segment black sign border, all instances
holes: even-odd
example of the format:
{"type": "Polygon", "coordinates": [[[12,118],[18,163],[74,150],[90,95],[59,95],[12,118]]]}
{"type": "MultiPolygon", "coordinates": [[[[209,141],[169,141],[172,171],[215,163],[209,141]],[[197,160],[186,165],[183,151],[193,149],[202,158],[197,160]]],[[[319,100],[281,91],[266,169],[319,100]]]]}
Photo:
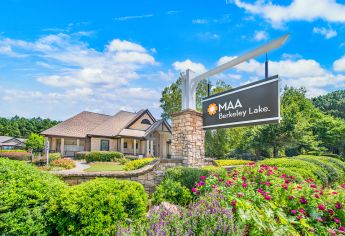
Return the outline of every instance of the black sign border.
{"type": "MultiPolygon", "coordinates": [[[[273,123],[280,123],[281,118],[280,113],[280,99],[279,90],[278,92],[278,103],[279,105],[278,110],[279,116],[277,117],[268,118],[255,120],[251,120],[247,121],[230,123],[213,125],[205,126],[203,126],[203,129],[206,130],[219,128],[240,127],[252,125],[257,125],[273,123]]],[[[255,85],[259,86],[264,83],[265,84],[273,82],[278,81],[278,88],[280,91],[280,80],[278,75],[274,75],[266,79],[261,80],[241,86],[219,93],[203,98],[202,99],[202,103],[205,101],[215,97],[220,97],[230,94],[228,93],[234,94],[232,93],[241,92],[237,90],[239,90],[243,91],[252,86],[255,85]]]]}

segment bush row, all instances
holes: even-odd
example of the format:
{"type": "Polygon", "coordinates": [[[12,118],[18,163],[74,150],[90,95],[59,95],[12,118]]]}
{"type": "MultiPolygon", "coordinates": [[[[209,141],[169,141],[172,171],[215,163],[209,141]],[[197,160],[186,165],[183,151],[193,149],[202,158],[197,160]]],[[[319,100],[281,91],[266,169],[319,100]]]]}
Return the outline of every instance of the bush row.
{"type": "Polygon", "coordinates": [[[126,163],[125,164],[124,170],[128,171],[131,170],[135,170],[145,166],[146,165],[152,162],[155,158],[143,158],[141,159],[133,160],[126,163]]]}
{"type": "Polygon", "coordinates": [[[241,160],[229,159],[227,160],[215,160],[216,164],[219,166],[232,166],[241,165],[245,165],[252,162],[253,161],[245,160],[241,160]]]}
{"type": "Polygon", "coordinates": [[[1,150],[0,155],[0,157],[3,157],[8,158],[12,160],[21,160],[26,161],[30,159],[32,154],[26,151],[20,150],[1,150]]]}
{"type": "Polygon", "coordinates": [[[123,181],[112,179],[97,179],[86,182],[76,186],[67,186],[64,182],[53,175],[40,171],[35,167],[22,162],[15,161],[3,158],[0,162],[0,234],[3,235],[108,235],[110,230],[114,229],[120,223],[127,219],[133,221],[141,219],[145,216],[145,212],[147,205],[147,196],[142,185],[137,182],[127,181],[123,181]]]}
{"type": "Polygon", "coordinates": [[[125,158],[123,154],[119,152],[105,151],[92,151],[90,152],[80,152],[76,153],[76,159],[85,159],[87,163],[92,162],[110,162],[125,158]]]}

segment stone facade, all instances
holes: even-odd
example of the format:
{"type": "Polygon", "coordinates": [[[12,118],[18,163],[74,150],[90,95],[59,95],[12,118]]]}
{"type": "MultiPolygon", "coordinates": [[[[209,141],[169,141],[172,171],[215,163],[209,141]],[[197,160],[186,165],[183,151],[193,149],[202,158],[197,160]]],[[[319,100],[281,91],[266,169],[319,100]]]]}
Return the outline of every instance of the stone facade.
{"type": "Polygon", "coordinates": [[[181,112],[172,115],[172,125],[173,123],[172,140],[171,149],[172,159],[183,159],[183,165],[191,167],[198,167],[204,165],[205,159],[205,145],[204,147],[205,132],[202,127],[203,124],[202,115],[201,113],[190,109],[188,109],[181,112]]]}

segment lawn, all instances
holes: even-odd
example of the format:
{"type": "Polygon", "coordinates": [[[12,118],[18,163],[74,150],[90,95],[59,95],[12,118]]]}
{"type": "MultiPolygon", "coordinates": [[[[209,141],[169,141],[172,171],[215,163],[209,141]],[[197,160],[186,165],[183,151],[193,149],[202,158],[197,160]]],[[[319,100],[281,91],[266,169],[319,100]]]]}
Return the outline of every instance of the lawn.
{"type": "Polygon", "coordinates": [[[83,171],[90,172],[107,171],[122,171],[124,167],[124,165],[121,165],[117,163],[95,163],[90,165],[92,166],[88,168],[83,171]]]}

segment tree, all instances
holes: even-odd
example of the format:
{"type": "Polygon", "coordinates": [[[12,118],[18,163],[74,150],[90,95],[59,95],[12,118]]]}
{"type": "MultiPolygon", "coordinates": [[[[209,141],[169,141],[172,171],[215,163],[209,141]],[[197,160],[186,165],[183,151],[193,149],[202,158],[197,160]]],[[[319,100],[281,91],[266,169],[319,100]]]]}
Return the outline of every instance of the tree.
{"type": "Polygon", "coordinates": [[[44,148],[45,141],[43,136],[33,133],[32,134],[31,133],[27,139],[26,138],[25,145],[27,150],[32,149],[33,152],[35,153],[42,152],[44,148]]]}
{"type": "Polygon", "coordinates": [[[341,119],[345,120],[345,90],[339,90],[327,94],[325,95],[316,97],[312,99],[313,104],[318,108],[325,113],[341,119]]]}

